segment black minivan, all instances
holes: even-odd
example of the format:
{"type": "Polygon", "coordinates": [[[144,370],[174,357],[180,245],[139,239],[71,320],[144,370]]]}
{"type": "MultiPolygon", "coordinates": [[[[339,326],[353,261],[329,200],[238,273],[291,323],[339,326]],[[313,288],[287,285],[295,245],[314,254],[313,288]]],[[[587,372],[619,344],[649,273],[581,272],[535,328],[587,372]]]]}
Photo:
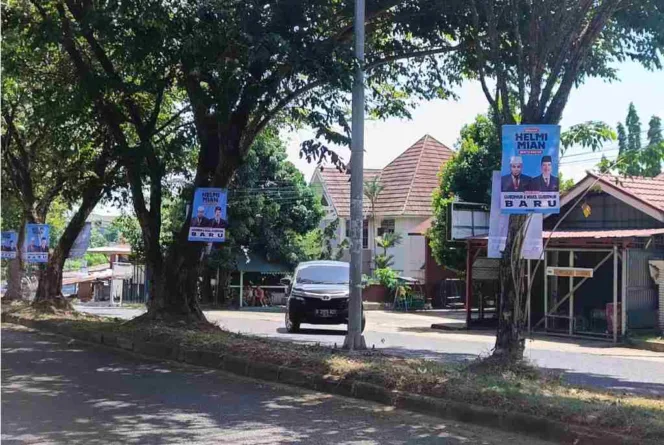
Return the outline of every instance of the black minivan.
{"type": "MultiPolygon", "coordinates": [[[[285,279],[289,284],[289,288],[285,318],[286,331],[293,333],[299,331],[301,323],[318,324],[348,324],[349,288],[349,263],[337,261],[311,261],[300,263],[294,273],[292,281],[285,279]]],[[[362,332],[367,320],[362,315],[362,332]]]]}

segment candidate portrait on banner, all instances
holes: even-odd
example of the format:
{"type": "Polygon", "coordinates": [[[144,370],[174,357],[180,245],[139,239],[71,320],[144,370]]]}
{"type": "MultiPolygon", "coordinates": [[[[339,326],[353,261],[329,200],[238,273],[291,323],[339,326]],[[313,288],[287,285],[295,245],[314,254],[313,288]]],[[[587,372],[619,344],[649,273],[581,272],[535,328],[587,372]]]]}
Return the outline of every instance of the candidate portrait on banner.
{"type": "Polygon", "coordinates": [[[502,130],[502,159],[500,185],[500,213],[558,213],[560,205],[558,169],[559,163],[560,127],[556,125],[503,125],[502,130]]]}
{"type": "Polygon", "coordinates": [[[215,242],[224,242],[226,237],[226,231],[228,224],[226,215],[227,199],[227,190],[218,188],[199,188],[195,190],[193,204],[193,215],[190,220],[190,224],[188,240],[192,241],[215,242]]]}
{"type": "Polygon", "coordinates": [[[32,263],[44,263],[48,261],[49,252],[50,230],[50,226],[46,224],[27,224],[26,229],[25,240],[23,249],[25,252],[27,262],[32,263]]]}
{"type": "Polygon", "coordinates": [[[17,245],[18,233],[15,231],[1,231],[2,236],[1,255],[1,259],[13,259],[17,257],[17,245]]]}

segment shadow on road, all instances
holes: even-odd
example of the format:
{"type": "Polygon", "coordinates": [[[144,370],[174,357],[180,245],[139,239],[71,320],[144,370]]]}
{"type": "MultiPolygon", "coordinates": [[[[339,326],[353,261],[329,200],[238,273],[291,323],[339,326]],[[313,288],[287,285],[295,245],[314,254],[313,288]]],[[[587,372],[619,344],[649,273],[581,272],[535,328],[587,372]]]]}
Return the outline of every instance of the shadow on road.
{"type": "Polygon", "coordinates": [[[552,372],[559,372],[566,382],[576,386],[585,387],[592,389],[602,388],[608,391],[621,394],[625,393],[664,398],[664,384],[648,382],[638,382],[626,380],[610,376],[591,373],[583,373],[560,369],[551,369],[552,372]]]}
{"type": "MultiPolygon", "coordinates": [[[[363,443],[417,444],[506,443],[505,434],[468,426],[454,426],[441,420],[410,413],[391,412],[384,407],[317,393],[299,391],[237,378],[215,371],[169,363],[151,362],[102,349],[84,349],[56,337],[7,330],[3,325],[2,422],[2,443],[36,443],[97,444],[120,443],[136,444],[151,443],[233,444],[316,443],[320,444],[363,443]]],[[[530,438],[517,439],[510,435],[510,445],[534,443],[530,438]]]]}

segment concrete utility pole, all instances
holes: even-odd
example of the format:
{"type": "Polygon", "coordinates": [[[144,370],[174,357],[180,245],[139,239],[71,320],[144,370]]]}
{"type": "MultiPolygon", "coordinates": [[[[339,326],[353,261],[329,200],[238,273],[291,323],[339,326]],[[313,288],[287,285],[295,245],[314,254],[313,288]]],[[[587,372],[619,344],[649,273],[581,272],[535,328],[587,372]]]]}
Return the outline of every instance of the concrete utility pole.
{"type": "Polygon", "coordinates": [[[364,141],[364,68],[365,0],[356,0],[354,28],[355,40],[355,53],[358,63],[355,71],[352,95],[352,129],[351,152],[351,250],[350,273],[350,291],[348,331],[344,344],[344,348],[349,350],[366,349],[365,341],[361,331],[362,317],[362,239],[363,217],[363,163],[364,141]]]}

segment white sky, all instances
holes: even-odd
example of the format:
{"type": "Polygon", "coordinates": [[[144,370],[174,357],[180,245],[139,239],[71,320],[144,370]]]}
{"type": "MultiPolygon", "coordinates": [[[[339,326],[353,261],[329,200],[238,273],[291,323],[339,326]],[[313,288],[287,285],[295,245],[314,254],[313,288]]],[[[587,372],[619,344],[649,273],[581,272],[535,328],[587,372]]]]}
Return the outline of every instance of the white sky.
{"type": "MultiPolygon", "coordinates": [[[[456,91],[459,97],[457,101],[445,101],[439,100],[422,103],[412,113],[412,120],[394,119],[367,122],[365,128],[365,168],[382,168],[427,133],[452,149],[464,124],[471,123],[476,115],[487,111],[488,105],[478,82],[468,82],[456,91]]],[[[563,130],[572,125],[591,120],[603,121],[615,127],[618,121],[624,121],[629,103],[634,102],[642,124],[642,131],[646,131],[651,116],[656,115],[664,118],[664,72],[649,72],[636,63],[630,62],[618,65],[620,82],[608,83],[593,78],[572,92],[561,123],[563,130]]],[[[299,147],[301,142],[311,137],[312,133],[306,129],[281,135],[287,143],[288,157],[305,175],[308,181],[316,166],[299,157],[299,147]]],[[[592,168],[601,158],[601,153],[562,158],[560,167],[564,177],[578,180],[582,178],[586,169],[592,168]]],[[[613,142],[605,145],[607,159],[615,158],[617,143],[613,142]]],[[[94,213],[119,214],[119,210],[105,206],[98,206],[94,213]]],[[[347,161],[350,157],[350,151],[340,147],[337,152],[347,161]]],[[[568,151],[567,156],[584,152],[580,149],[573,148],[568,151]]]]}
{"type": "MultiPolygon", "coordinates": [[[[453,149],[463,125],[472,122],[477,114],[485,113],[489,108],[478,82],[466,82],[457,92],[459,101],[447,101],[439,100],[423,103],[412,112],[412,120],[395,119],[367,122],[365,129],[365,168],[382,168],[427,133],[453,149]]],[[[564,129],[572,125],[591,120],[603,121],[614,127],[618,121],[624,121],[629,103],[634,102],[642,124],[642,131],[647,131],[647,123],[653,114],[664,118],[664,72],[649,72],[636,63],[618,64],[621,81],[610,84],[597,80],[590,80],[571,93],[561,124],[564,129]]],[[[566,178],[582,179],[586,169],[592,168],[601,158],[601,153],[571,157],[561,160],[561,170],[566,178]]],[[[299,158],[299,144],[312,136],[310,131],[304,130],[283,135],[288,142],[288,157],[309,179],[316,167],[299,158]]],[[[571,148],[566,155],[583,154],[583,150],[571,148]]],[[[339,149],[345,160],[349,160],[350,152],[346,149],[339,149]]],[[[605,153],[609,159],[618,155],[616,150],[605,153]]],[[[606,144],[606,150],[617,147],[616,142],[606,144]]]]}

